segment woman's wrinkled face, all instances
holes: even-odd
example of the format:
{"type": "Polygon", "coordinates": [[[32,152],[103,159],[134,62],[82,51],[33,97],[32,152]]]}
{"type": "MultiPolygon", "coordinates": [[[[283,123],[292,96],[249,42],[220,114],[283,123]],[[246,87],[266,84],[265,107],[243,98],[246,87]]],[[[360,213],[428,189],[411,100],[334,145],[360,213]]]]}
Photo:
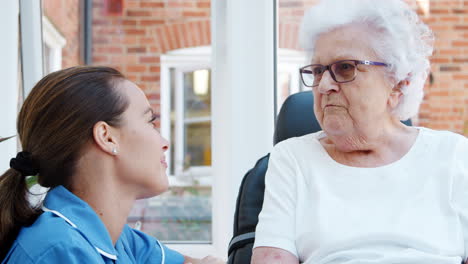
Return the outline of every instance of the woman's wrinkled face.
{"type": "MultiPolygon", "coordinates": [[[[385,76],[385,67],[380,66],[358,65],[355,80],[347,83],[337,83],[332,78],[329,71],[325,71],[318,86],[313,88],[314,98],[314,110],[318,121],[325,132],[330,135],[350,135],[373,126],[379,121],[389,119],[391,114],[388,104],[389,98],[392,88],[385,76]]],[[[341,27],[319,36],[317,40],[311,64],[318,64],[327,65],[340,60],[366,60],[382,62],[376,55],[370,44],[372,38],[376,37],[368,28],[355,25],[341,27]]]]}
{"type": "Polygon", "coordinates": [[[167,190],[168,186],[168,181],[166,173],[167,165],[165,157],[165,152],[168,148],[168,143],[160,134],[156,128],[155,124],[156,118],[144,93],[132,82],[126,80],[118,84],[118,90],[122,91],[128,100],[129,104],[128,108],[123,114],[122,119],[122,125],[119,129],[118,167],[118,175],[123,184],[134,187],[139,199],[157,195],[167,190]]]}

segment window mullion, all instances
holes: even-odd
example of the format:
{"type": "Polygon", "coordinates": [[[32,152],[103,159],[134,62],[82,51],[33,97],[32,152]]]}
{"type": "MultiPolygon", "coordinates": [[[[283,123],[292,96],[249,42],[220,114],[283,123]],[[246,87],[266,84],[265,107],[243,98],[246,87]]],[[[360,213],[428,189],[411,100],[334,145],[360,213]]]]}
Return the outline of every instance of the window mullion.
{"type": "Polygon", "coordinates": [[[175,75],[175,110],[176,114],[175,119],[175,156],[174,154],[175,159],[174,161],[175,175],[179,175],[183,172],[184,166],[184,147],[185,143],[184,136],[185,125],[184,123],[185,115],[184,98],[185,96],[184,91],[184,87],[183,72],[179,70],[176,70],[175,75]]]}

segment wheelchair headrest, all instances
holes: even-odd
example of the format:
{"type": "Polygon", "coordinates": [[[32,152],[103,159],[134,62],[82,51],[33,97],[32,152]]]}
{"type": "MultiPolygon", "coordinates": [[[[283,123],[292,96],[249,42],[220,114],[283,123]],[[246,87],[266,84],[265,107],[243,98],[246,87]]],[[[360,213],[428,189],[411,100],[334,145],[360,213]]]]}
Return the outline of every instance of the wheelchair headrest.
{"type": "Polygon", "coordinates": [[[297,137],[322,130],[314,114],[313,107],[314,103],[312,91],[304,91],[289,96],[283,104],[277,118],[276,128],[274,134],[274,145],[284,140],[293,137],[297,137]]]}

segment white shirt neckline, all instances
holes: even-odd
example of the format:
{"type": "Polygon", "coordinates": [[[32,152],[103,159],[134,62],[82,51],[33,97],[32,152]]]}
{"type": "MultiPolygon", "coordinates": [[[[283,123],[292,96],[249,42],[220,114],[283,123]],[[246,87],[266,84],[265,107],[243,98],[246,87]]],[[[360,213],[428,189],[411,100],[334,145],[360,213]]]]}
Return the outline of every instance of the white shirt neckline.
{"type": "Polygon", "coordinates": [[[314,143],[318,144],[320,152],[321,152],[325,162],[329,163],[330,166],[348,170],[363,170],[361,169],[375,170],[388,169],[399,165],[407,160],[412,160],[412,156],[418,152],[419,145],[422,140],[424,129],[420,127],[414,127],[418,130],[418,134],[415,140],[409,150],[399,159],[391,163],[375,167],[358,167],[346,165],[338,162],[332,158],[324,147],[320,142],[320,139],[326,137],[326,133],[323,131],[318,132],[318,135],[314,139],[314,143]]]}

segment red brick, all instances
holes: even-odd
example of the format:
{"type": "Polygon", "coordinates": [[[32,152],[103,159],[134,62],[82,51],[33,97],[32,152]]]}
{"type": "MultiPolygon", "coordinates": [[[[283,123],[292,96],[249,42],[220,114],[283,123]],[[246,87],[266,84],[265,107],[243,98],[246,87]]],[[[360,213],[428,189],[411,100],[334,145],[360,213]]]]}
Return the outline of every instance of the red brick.
{"type": "Polygon", "coordinates": [[[151,16],[151,12],[147,11],[143,11],[139,10],[138,11],[134,10],[128,10],[127,12],[127,16],[132,17],[147,17],[151,16]]]}
{"type": "Polygon", "coordinates": [[[181,2],[170,1],[169,0],[168,7],[173,8],[189,8],[194,7],[194,3],[190,2],[181,2]]]}
{"type": "Polygon", "coordinates": [[[176,47],[176,42],[175,38],[172,33],[173,31],[169,29],[172,26],[168,26],[164,27],[164,34],[163,38],[165,38],[168,42],[169,45],[168,50],[175,49],[176,47]]]}
{"type": "Polygon", "coordinates": [[[159,74],[157,75],[143,75],[141,78],[142,81],[146,81],[151,82],[159,81],[160,79],[159,74]]]}
{"type": "Polygon", "coordinates": [[[98,27],[95,33],[100,36],[111,35],[119,35],[123,33],[123,32],[120,28],[114,27],[98,27]]]}
{"type": "MultiPolygon", "coordinates": [[[[140,6],[138,1],[125,1],[125,8],[128,9],[132,9],[139,8],[140,6]]],[[[101,1],[103,0],[99,0],[101,1]]]]}
{"type": "Polygon", "coordinates": [[[152,26],[164,24],[164,20],[158,20],[153,19],[149,20],[142,20],[140,21],[140,25],[144,27],[145,26],[152,26]]]}
{"type": "Polygon", "coordinates": [[[102,26],[103,25],[109,25],[111,24],[111,20],[105,19],[93,19],[93,23],[92,21],[93,25],[97,26],[96,25],[102,26]]]}
{"type": "Polygon", "coordinates": [[[96,52],[101,53],[106,53],[121,54],[123,53],[123,49],[122,47],[112,46],[104,46],[100,47],[95,48],[97,49],[96,52]]]}
{"type": "Polygon", "coordinates": [[[200,31],[199,33],[198,28],[195,22],[191,22],[190,24],[189,22],[189,29],[193,45],[194,46],[200,46],[201,44],[199,36],[200,36],[200,31]]]}
{"type": "Polygon", "coordinates": [[[109,60],[108,56],[102,55],[95,55],[92,57],[92,61],[95,63],[97,63],[102,64],[100,63],[108,62],[109,60]]]}
{"type": "Polygon", "coordinates": [[[138,73],[145,72],[147,68],[147,66],[143,65],[130,65],[126,67],[126,71],[129,72],[134,72],[138,73]]]}
{"type": "Polygon", "coordinates": [[[193,33],[191,30],[190,25],[189,23],[185,23],[184,25],[183,23],[182,30],[188,48],[189,47],[195,46],[194,43],[195,43],[193,33]]]}
{"type": "Polygon", "coordinates": [[[139,5],[143,8],[162,8],[164,7],[164,3],[160,2],[143,2],[139,5]]]}
{"type": "Polygon", "coordinates": [[[161,47],[163,51],[169,50],[168,38],[164,37],[164,33],[163,29],[159,28],[158,28],[156,32],[156,42],[154,43],[158,43],[161,47]]]}
{"type": "Polygon", "coordinates": [[[178,26],[174,24],[170,26],[170,28],[174,41],[175,46],[170,47],[173,49],[177,49],[181,47],[181,39],[180,39],[177,27],[178,26]]]}
{"type": "Polygon", "coordinates": [[[122,44],[127,45],[134,45],[138,44],[138,40],[136,36],[132,35],[128,36],[122,36],[124,37],[120,40],[122,44]]]}
{"type": "Polygon", "coordinates": [[[211,27],[210,20],[206,20],[208,21],[205,21],[205,26],[206,30],[205,32],[206,44],[204,45],[210,45],[211,43],[211,27]]]}
{"type": "Polygon", "coordinates": [[[453,76],[454,80],[468,80],[468,74],[457,74],[453,76]]]}
{"type": "Polygon", "coordinates": [[[140,29],[130,28],[128,29],[124,29],[125,34],[132,35],[143,35],[145,34],[145,30],[144,29],[140,29]]]}
{"type": "Polygon", "coordinates": [[[430,12],[432,14],[448,14],[450,13],[449,9],[431,9],[430,12]]]}
{"type": "Polygon", "coordinates": [[[464,57],[466,58],[453,58],[453,61],[456,63],[468,63],[468,57],[464,57]]]}
{"type": "Polygon", "coordinates": [[[185,11],[182,13],[184,17],[206,17],[210,15],[206,12],[200,11],[185,11]]]}
{"type": "Polygon", "coordinates": [[[155,45],[157,44],[154,38],[152,37],[143,37],[139,39],[139,43],[142,45],[150,46],[155,45]]]}
{"type": "Polygon", "coordinates": [[[93,44],[107,44],[109,43],[109,39],[108,37],[100,36],[95,36],[97,37],[93,37],[93,44]]]}
{"type": "Polygon", "coordinates": [[[457,9],[453,9],[453,13],[456,14],[468,14],[468,10],[466,9],[461,9],[455,8],[457,9]]]}
{"type": "Polygon", "coordinates": [[[128,49],[127,47],[127,52],[130,53],[145,53],[146,51],[146,47],[129,47],[128,49]]]}
{"type": "Polygon", "coordinates": [[[176,24],[176,32],[178,37],[180,41],[180,46],[177,48],[183,48],[188,47],[186,39],[186,35],[183,29],[183,24],[176,24]]]}
{"type": "Polygon", "coordinates": [[[153,46],[155,47],[150,47],[150,52],[155,53],[162,53],[163,51],[161,47],[159,46],[153,46]]]}
{"type": "Polygon", "coordinates": [[[210,8],[211,6],[211,5],[209,1],[207,2],[198,2],[197,5],[198,8],[210,8]]]}
{"type": "Polygon", "coordinates": [[[152,72],[159,73],[160,71],[160,67],[158,66],[151,66],[150,68],[150,72],[152,72]]]}
{"type": "Polygon", "coordinates": [[[158,63],[160,62],[160,58],[156,56],[142,56],[144,57],[140,57],[140,63],[158,63]]]}
{"type": "Polygon", "coordinates": [[[129,19],[126,19],[122,21],[122,25],[129,26],[135,26],[137,25],[137,21],[132,19],[133,20],[129,19]]]}
{"type": "Polygon", "coordinates": [[[438,52],[442,55],[459,55],[461,54],[461,50],[457,49],[443,49],[438,52]]]}
{"type": "Polygon", "coordinates": [[[460,22],[460,20],[461,18],[457,16],[443,16],[439,18],[441,20],[439,21],[446,22],[460,22]]]}
{"type": "Polygon", "coordinates": [[[464,40],[466,41],[453,41],[453,46],[456,47],[468,47],[468,40],[464,40]]]}

